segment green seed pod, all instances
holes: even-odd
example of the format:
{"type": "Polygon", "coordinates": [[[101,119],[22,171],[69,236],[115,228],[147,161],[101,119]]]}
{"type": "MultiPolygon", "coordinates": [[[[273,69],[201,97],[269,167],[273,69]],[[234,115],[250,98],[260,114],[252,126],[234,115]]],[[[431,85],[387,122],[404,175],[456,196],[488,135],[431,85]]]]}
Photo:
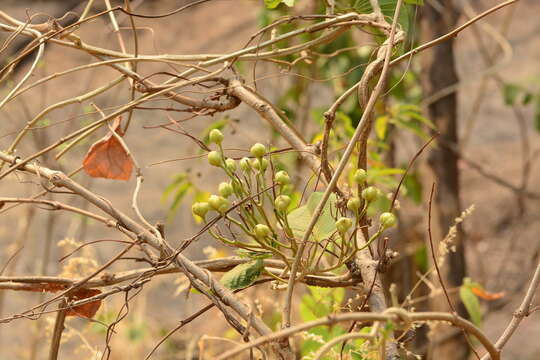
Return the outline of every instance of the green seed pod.
{"type": "Polygon", "coordinates": [[[236,171],[237,167],[236,162],[234,159],[228,158],[225,161],[226,166],[229,172],[233,173],[236,171]]]}
{"type": "Polygon", "coordinates": [[[217,129],[212,129],[209,134],[209,138],[210,142],[220,145],[223,140],[224,136],[221,131],[217,129]]]}
{"type": "Polygon", "coordinates": [[[222,155],[220,152],[216,151],[210,151],[208,154],[208,160],[209,164],[213,166],[220,167],[222,166],[222,155]]]}
{"type": "Polygon", "coordinates": [[[358,184],[363,184],[366,182],[367,178],[367,172],[363,169],[357,169],[354,174],[354,181],[358,184]]]}
{"type": "Polygon", "coordinates": [[[280,185],[284,186],[290,183],[290,178],[287,172],[285,171],[278,171],[275,175],[274,181],[280,185]]]}
{"type": "Polygon", "coordinates": [[[193,214],[198,216],[202,218],[205,218],[206,213],[209,211],[209,204],[205,202],[197,202],[192,205],[192,210],[193,214]]]}
{"type": "Polygon", "coordinates": [[[263,239],[267,237],[270,233],[270,228],[267,226],[263,224],[257,224],[254,229],[255,235],[257,239],[263,239]]]}
{"type": "Polygon", "coordinates": [[[375,187],[371,186],[369,186],[362,191],[361,196],[363,199],[369,203],[373,202],[374,201],[378,198],[379,194],[379,190],[375,187]]]}
{"type": "Polygon", "coordinates": [[[223,182],[219,184],[218,189],[219,194],[225,198],[229,197],[233,192],[233,188],[231,184],[226,182],[223,182]]]}
{"type": "Polygon", "coordinates": [[[267,151],[266,147],[262,144],[260,143],[256,143],[256,144],[252,146],[250,150],[251,154],[257,158],[262,158],[265,154],[266,156],[267,151]]]}
{"type": "Polygon", "coordinates": [[[212,194],[209,198],[208,202],[211,208],[216,211],[220,213],[224,213],[229,207],[230,206],[230,202],[225,198],[221,196],[213,195],[212,194]]]}
{"type": "Polygon", "coordinates": [[[275,198],[275,209],[281,212],[285,212],[290,204],[291,203],[291,199],[289,196],[285,195],[281,195],[275,198]]]}
{"type": "Polygon", "coordinates": [[[340,234],[344,234],[350,229],[352,225],[352,221],[350,218],[342,217],[336,221],[336,227],[338,231],[340,234]]]}
{"type": "Polygon", "coordinates": [[[351,211],[355,213],[357,213],[359,209],[361,204],[361,200],[357,197],[351,197],[347,202],[347,208],[351,211]]]}
{"type": "Polygon", "coordinates": [[[247,174],[249,174],[251,171],[252,170],[250,160],[246,157],[245,157],[240,160],[240,167],[243,172],[247,174]]]}
{"type": "Polygon", "coordinates": [[[394,226],[397,224],[397,220],[396,216],[392,213],[388,212],[385,212],[381,214],[379,219],[380,223],[383,227],[384,228],[389,228],[394,226]]]}
{"type": "Polygon", "coordinates": [[[264,159],[265,158],[262,158],[258,159],[254,159],[251,164],[252,167],[257,170],[264,173],[268,166],[268,160],[264,159]],[[261,168],[261,163],[262,165],[262,171],[261,168]]]}

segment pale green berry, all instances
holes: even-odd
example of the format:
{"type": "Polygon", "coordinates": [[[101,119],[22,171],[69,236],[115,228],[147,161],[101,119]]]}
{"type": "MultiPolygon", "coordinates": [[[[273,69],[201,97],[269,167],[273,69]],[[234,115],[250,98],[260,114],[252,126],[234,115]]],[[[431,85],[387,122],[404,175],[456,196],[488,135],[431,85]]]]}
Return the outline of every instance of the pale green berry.
{"type": "Polygon", "coordinates": [[[340,234],[344,234],[350,229],[352,225],[352,221],[350,218],[342,217],[336,221],[336,227],[338,231],[340,234]]]}
{"type": "Polygon", "coordinates": [[[212,129],[209,134],[209,138],[210,142],[220,145],[222,142],[224,137],[221,131],[217,129],[212,129]]]}
{"type": "Polygon", "coordinates": [[[209,198],[208,202],[211,208],[216,211],[220,213],[224,213],[230,206],[230,202],[225,198],[221,196],[213,195],[212,194],[209,198]]]}
{"type": "Polygon", "coordinates": [[[197,202],[192,205],[192,210],[193,214],[198,216],[204,218],[206,214],[209,210],[209,204],[206,202],[197,202]]]}
{"type": "Polygon", "coordinates": [[[226,182],[221,182],[218,187],[218,191],[220,195],[226,198],[233,194],[233,188],[231,184],[226,182]]]}
{"type": "Polygon", "coordinates": [[[254,232],[257,239],[263,239],[267,237],[270,233],[270,228],[267,226],[263,224],[257,224],[254,229],[254,232]]]}
{"type": "Polygon", "coordinates": [[[266,147],[262,144],[260,143],[256,143],[256,144],[252,146],[250,150],[251,154],[257,158],[262,158],[265,154],[266,156],[267,151],[266,147]]]}
{"type": "Polygon", "coordinates": [[[379,220],[381,225],[385,228],[389,228],[394,226],[397,224],[397,220],[396,216],[392,213],[388,212],[385,212],[381,214],[379,220]]]}
{"type": "Polygon", "coordinates": [[[379,194],[379,190],[375,187],[371,186],[369,186],[362,191],[361,196],[363,199],[369,203],[374,201],[378,198],[379,194]]]}
{"type": "Polygon", "coordinates": [[[291,180],[287,172],[285,171],[278,171],[275,175],[275,179],[274,177],[275,182],[282,186],[285,185],[289,184],[291,180]]]}
{"type": "Polygon", "coordinates": [[[355,172],[353,177],[354,181],[358,184],[363,184],[366,182],[367,178],[367,172],[363,169],[357,169],[355,172]]]}
{"type": "Polygon", "coordinates": [[[251,164],[249,158],[245,157],[240,160],[240,167],[243,172],[247,174],[249,174],[250,173],[252,169],[251,164]]]}
{"type": "Polygon", "coordinates": [[[279,195],[275,200],[275,209],[281,212],[285,212],[290,204],[291,203],[291,199],[289,196],[285,195],[279,195]]]}
{"type": "Polygon", "coordinates": [[[209,164],[213,166],[220,167],[222,166],[222,155],[220,152],[216,151],[210,151],[208,154],[208,160],[209,164]]]}
{"type": "Polygon", "coordinates": [[[267,160],[263,158],[259,159],[254,159],[251,164],[253,168],[261,172],[264,172],[268,167],[268,160],[267,160]],[[262,171],[261,168],[261,164],[262,166],[262,171]]]}
{"type": "Polygon", "coordinates": [[[347,208],[351,211],[355,213],[357,213],[359,209],[361,204],[361,200],[357,197],[351,197],[347,202],[347,208]]]}
{"type": "Polygon", "coordinates": [[[236,162],[234,159],[228,158],[225,161],[226,166],[228,170],[228,171],[232,173],[236,171],[237,167],[236,162]]]}

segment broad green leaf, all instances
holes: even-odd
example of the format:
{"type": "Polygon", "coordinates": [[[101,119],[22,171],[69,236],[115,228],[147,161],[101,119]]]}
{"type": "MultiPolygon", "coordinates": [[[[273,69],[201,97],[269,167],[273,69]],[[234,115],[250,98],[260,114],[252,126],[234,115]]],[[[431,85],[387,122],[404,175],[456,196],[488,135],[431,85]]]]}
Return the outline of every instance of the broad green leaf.
{"type": "Polygon", "coordinates": [[[249,286],[255,282],[260,275],[264,267],[263,260],[261,259],[257,259],[253,261],[238,265],[223,275],[220,281],[224,286],[232,290],[243,289],[249,286]]]}
{"type": "Polygon", "coordinates": [[[295,0],[282,0],[282,2],[286,5],[290,7],[293,7],[295,2],[295,0]]]}
{"type": "MultiPolygon", "coordinates": [[[[317,206],[320,202],[323,196],[323,192],[315,192],[310,195],[306,205],[300,207],[292,211],[288,216],[288,221],[295,237],[302,238],[306,231],[309,223],[314,213],[317,206]]],[[[327,238],[333,234],[336,230],[335,220],[331,214],[336,212],[336,198],[335,194],[331,194],[314,228],[311,236],[317,241],[327,238]]]]}
{"type": "Polygon", "coordinates": [[[469,283],[465,280],[464,284],[460,288],[459,292],[461,301],[462,301],[472,321],[478,328],[481,324],[481,312],[480,303],[477,297],[473,292],[469,283]]]}
{"type": "Polygon", "coordinates": [[[517,97],[521,91],[521,88],[517,85],[509,83],[505,84],[504,83],[503,91],[503,95],[505,104],[508,105],[514,105],[515,101],[516,101],[517,97]]]}
{"type": "Polygon", "coordinates": [[[531,93],[530,92],[526,92],[522,100],[522,105],[528,105],[533,99],[534,95],[531,93]]]}
{"type": "Polygon", "coordinates": [[[380,140],[384,140],[386,133],[389,120],[388,116],[379,116],[375,121],[375,131],[377,136],[380,140]]]}
{"type": "Polygon", "coordinates": [[[265,4],[268,9],[273,9],[277,7],[281,2],[281,0],[264,0],[265,4]]]}
{"type": "Polygon", "coordinates": [[[355,129],[352,125],[352,119],[346,114],[340,111],[339,110],[336,114],[336,118],[341,121],[343,122],[345,131],[347,135],[347,136],[352,137],[355,131],[355,129]]]}
{"type": "Polygon", "coordinates": [[[405,178],[403,185],[406,190],[406,195],[414,201],[415,203],[420,204],[422,200],[422,185],[417,174],[415,173],[408,173],[405,178]]]}

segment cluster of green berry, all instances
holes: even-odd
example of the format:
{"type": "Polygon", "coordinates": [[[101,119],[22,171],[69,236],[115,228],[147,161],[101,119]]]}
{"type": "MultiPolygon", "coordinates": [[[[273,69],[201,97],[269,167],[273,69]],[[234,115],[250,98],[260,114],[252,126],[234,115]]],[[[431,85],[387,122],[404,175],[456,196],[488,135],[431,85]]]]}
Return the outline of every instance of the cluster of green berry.
{"type": "MultiPolygon", "coordinates": [[[[274,173],[273,165],[268,173],[270,155],[264,145],[259,143],[252,146],[250,150],[251,156],[236,160],[225,157],[222,146],[223,134],[215,128],[209,135],[209,140],[219,148],[208,153],[208,164],[222,169],[230,180],[219,184],[217,193],[210,196],[206,202],[195,202],[192,207],[193,213],[205,220],[209,211],[214,211],[242,232],[244,236],[237,236],[229,225],[229,235],[225,236],[217,227],[209,228],[209,233],[215,238],[226,244],[255,253],[266,253],[279,257],[288,265],[295,256],[301,236],[298,230],[308,224],[298,224],[298,219],[304,222],[300,207],[293,211],[298,214],[289,213],[291,202],[290,192],[292,187],[291,180],[287,172],[282,170],[274,173]],[[294,232],[289,222],[296,221],[294,232]],[[267,184],[270,178],[272,183],[267,184]]],[[[313,245],[306,265],[316,271],[329,270],[337,268],[353,257],[356,252],[377,239],[385,229],[396,225],[397,221],[395,215],[390,212],[383,212],[379,218],[379,227],[366,243],[359,242],[359,229],[366,216],[369,205],[375,202],[383,193],[374,186],[367,186],[368,174],[364,169],[357,169],[353,177],[354,181],[362,190],[359,195],[349,198],[345,207],[354,215],[350,217],[329,218],[332,230],[328,233],[324,232],[324,238],[314,241],[324,241],[325,245],[313,245]],[[317,253],[322,255],[329,253],[337,257],[337,261],[327,261],[325,266],[319,267],[320,258],[317,253]],[[334,234],[339,235],[336,239],[334,234]]],[[[342,214],[346,213],[346,209],[340,209],[342,214]]]]}

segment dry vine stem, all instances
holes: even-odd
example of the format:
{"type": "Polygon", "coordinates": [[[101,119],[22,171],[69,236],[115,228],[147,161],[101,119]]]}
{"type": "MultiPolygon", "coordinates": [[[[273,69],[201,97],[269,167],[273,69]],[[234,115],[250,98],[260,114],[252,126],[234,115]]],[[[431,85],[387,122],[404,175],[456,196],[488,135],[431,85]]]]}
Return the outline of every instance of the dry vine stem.
{"type": "MultiPolygon", "coordinates": [[[[494,347],[479,329],[467,321],[452,314],[407,312],[401,309],[388,309],[377,269],[377,262],[363,240],[358,239],[360,249],[352,260],[354,272],[336,276],[329,272],[311,273],[303,261],[311,234],[331,194],[335,193],[344,199],[347,195],[337,185],[357,145],[364,153],[371,128],[371,117],[374,106],[383,89],[390,67],[415,54],[450,38],[485,16],[518,0],[506,1],[473,18],[448,34],[391,59],[393,47],[404,41],[405,33],[398,27],[398,19],[403,0],[398,0],[391,25],[384,17],[377,1],[370,0],[373,10],[371,14],[346,13],[334,15],[334,1],[328,1],[329,7],[326,15],[293,16],[278,20],[253,35],[245,48],[226,54],[150,55],[139,54],[136,37],[134,53],[127,51],[115,13],[122,10],[129,17],[135,38],[137,31],[133,20],[137,15],[128,8],[112,7],[109,1],[105,0],[107,10],[88,17],[93,1],[89,1],[80,20],[64,28],[46,24],[29,24],[19,21],[0,11],[0,29],[12,33],[13,37],[23,35],[34,41],[2,70],[7,72],[34,49],[39,49],[27,72],[0,102],[0,108],[39,85],[75,72],[106,66],[118,72],[119,77],[99,87],[45,107],[27,122],[5,151],[0,152],[0,172],[6,163],[9,167],[0,173],[0,180],[18,170],[36,174],[44,188],[47,181],[57,189],[67,189],[104,212],[104,216],[61,202],[40,198],[44,193],[30,198],[0,197],[0,206],[6,203],[45,205],[47,210],[63,210],[79,214],[120,230],[129,239],[116,241],[127,246],[95,273],[85,278],[73,279],[50,276],[0,276],[0,289],[35,290],[54,284],[62,287],[62,293],[20,314],[5,318],[3,322],[24,317],[30,318],[54,311],[58,311],[49,359],[57,358],[66,311],[72,306],[77,306],[104,299],[114,294],[141,287],[155,276],[183,272],[194,287],[207,296],[234,328],[240,332],[248,343],[223,354],[218,358],[225,359],[266,343],[279,342],[280,348],[273,343],[273,356],[285,359],[295,358],[287,338],[313,327],[354,321],[375,323],[370,334],[353,333],[334,338],[314,355],[320,359],[334,344],[361,337],[378,344],[380,359],[395,359],[398,355],[392,332],[383,337],[378,330],[388,321],[407,326],[428,321],[447,321],[478,338],[494,360],[528,311],[539,280],[538,269],[520,309],[499,341],[494,347]],[[166,99],[183,106],[182,111],[198,115],[212,115],[217,112],[233,109],[243,102],[257,112],[293,149],[315,174],[321,174],[327,186],[293,257],[263,260],[266,277],[260,281],[272,279],[288,283],[283,312],[283,330],[274,332],[226,287],[214,279],[212,272],[222,272],[249,261],[236,257],[194,262],[181,253],[192,241],[228,215],[223,214],[207,223],[201,232],[176,248],[172,247],[156,227],[146,220],[137,200],[142,184],[142,173],[124,140],[113,131],[113,135],[132,159],[137,169],[136,185],[131,203],[138,220],[132,219],[118,209],[108,200],[90,191],[61,172],[30,162],[66,144],[56,155],[57,160],[109,121],[127,112],[130,116],[137,107],[151,101],[166,99]],[[313,145],[290,123],[282,111],[238,76],[231,78],[229,70],[239,61],[266,61],[286,64],[290,67],[310,56],[305,54],[316,46],[329,43],[352,28],[363,26],[376,27],[386,37],[375,58],[367,67],[361,80],[341,95],[327,110],[321,148],[313,145]],[[14,155],[21,142],[38,123],[53,111],[68,105],[90,101],[125,82],[130,86],[130,101],[88,125],[76,130],[33,153],[20,158],[14,155]],[[354,287],[361,277],[371,313],[346,313],[292,327],[293,292],[297,282],[324,287],[354,287]],[[363,115],[335,170],[331,169],[328,157],[330,133],[336,112],[348,97],[358,91],[363,115]],[[95,63],[83,65],[50,75],[27,85],[48,43],[77,50],[99,60],[95,63]],[[108,14],[122,51],[109,50],[88,44],[75,33],[77,27],[108,14]],[[152,267],[97,276],[133,247],[139,247],[152,267]],[[136,68],[145,63],[158,63],[185,67],[183,71],[160,83],[151,80],[136,68]],[[75,289],[106,287],[128,281],[132,282],[111,288],[98,295],[69,303],[65,302],[64,295],[75,289]],[[320,21],[277,36],[277,26],[294,20],[320,21]],[[187,96],[180,92],[197,85],[205,86],[207,97],[201,98],[187,96]],[[281,41],[296,39],[301,35],[313,35],[309,40],[278,48],[281,41]],[[286,55],[302,55],[291,63],[277,59],[286,55]],[[45,310],[46,306],[60,299],[58,310],[45,310]],[[378,75],[378,81],[371,92],[368,84],[378,75]],[[254,340],[250,328],[261,337],[254,340]],[[272,34],[267,41],[264,37],[267,32],[272,34]],[[256,45],[248,45],[258,37],[256,45]]],[[[208,1],[204,0],[182,7],[170,15],[190,6],[208,1]]],[[[257,196],[266,196],[262,190],[257,196]]]]}

